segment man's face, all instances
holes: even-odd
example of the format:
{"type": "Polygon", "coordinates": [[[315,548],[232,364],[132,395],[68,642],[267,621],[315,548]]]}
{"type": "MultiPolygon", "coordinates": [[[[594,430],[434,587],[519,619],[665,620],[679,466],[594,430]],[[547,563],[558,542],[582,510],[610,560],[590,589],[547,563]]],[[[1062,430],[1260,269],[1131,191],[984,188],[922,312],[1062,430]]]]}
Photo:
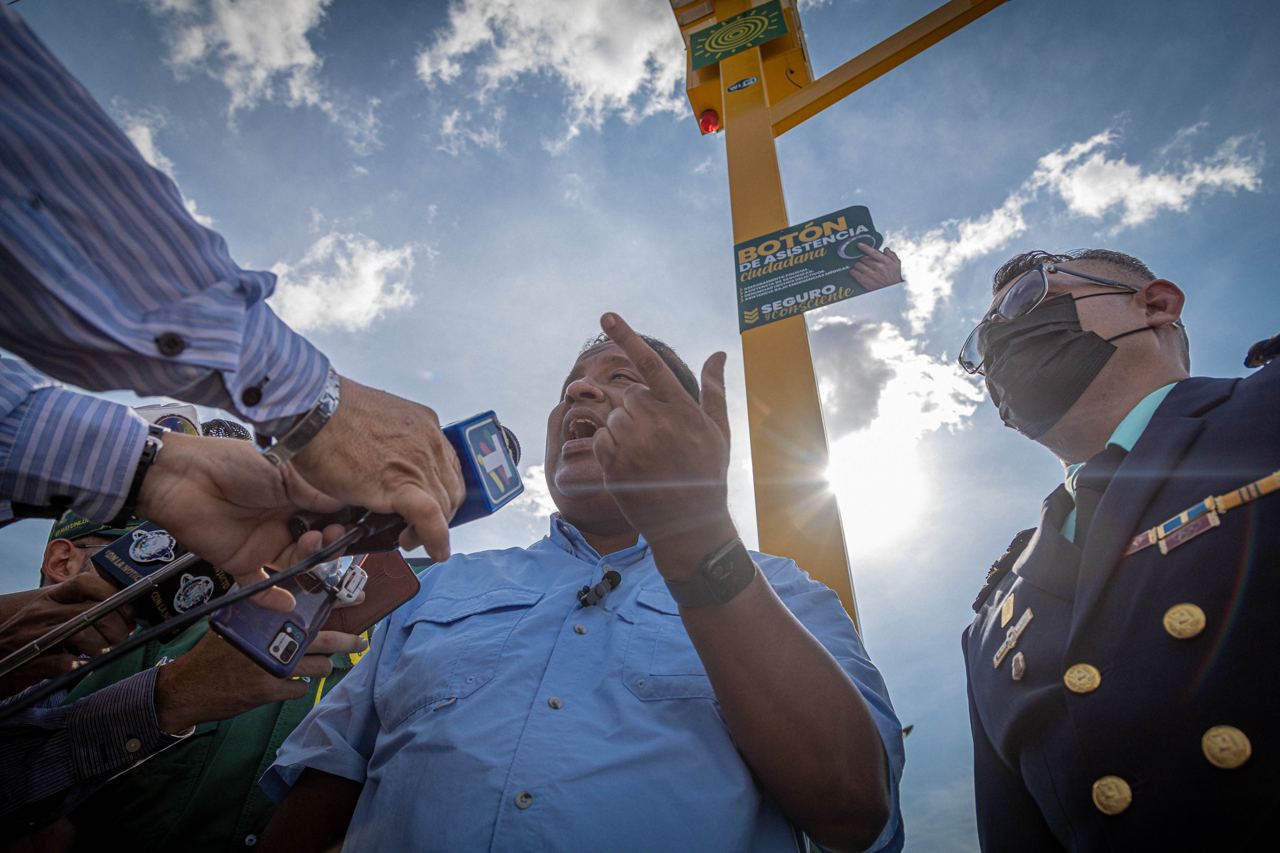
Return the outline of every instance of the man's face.
{"type": "Polygon", "coordinates": [[[644,384],[640,373],[621,349],[609,341],[591,348],[578,357],[562,388],[561,398],[548,417],[545,465],[548,489],[558,508],[573,522],[586,521],[603,513],[613,516],[618,514],[616,504],[603,487],[603,472],[594,454],[592,436],[604,425],[613,409],[621,407],[628,387],[644,384]]]}
{"type": "MultiPolygon", "coordinates": [[[[1149,282],[1127,269],[1103,262],[1087,261],[1064,262],[1065,268],[1111,279],[1135,287],[1139,293],[1106,287],[1063,271],[1049,275],[1049,289],[1044,302],[1063,297],[1072,297],[1081,328],[1105,340],[1116,338],[1112,343],[1116,351],[1079,396],[1052,427],[1034,440],[1057,452],[1065,450],[1079,430],[1093,421],[1100,405],[1104,407],[1113,399],[1128,399],[1133,388],[1147,385],[1151,371],[1159,366],[1159,359],[1180,361],[1181,356],[1163,350],[1156,334],[1123,334],[1136,330],[1156,327],[1176,319],[1181,307],[1181,292],[1168,281],[1149,282]],[[1173,314],[1163,310],[1174,303],[1173,314]]],[[[997,293],[991,304],[996,305],[1014,283],[1010,282],[997,293]]],[[[1043,303],[1027,316],[1032,322],[1044,307],[1043,303]]],[[[1011,362],[1008,368],[1018,370],[1017,362],[1011,362]]],[[[988,377],[987,388],[990,395],[993,387],[988,377]]]]}

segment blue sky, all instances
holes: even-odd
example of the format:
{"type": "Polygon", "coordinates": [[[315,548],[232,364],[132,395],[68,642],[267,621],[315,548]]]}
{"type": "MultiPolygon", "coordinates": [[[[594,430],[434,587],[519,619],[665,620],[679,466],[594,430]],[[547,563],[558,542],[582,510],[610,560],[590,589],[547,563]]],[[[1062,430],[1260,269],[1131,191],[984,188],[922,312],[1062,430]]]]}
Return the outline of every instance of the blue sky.
{"type": "MultiPolygon", "coordinates": [[[[322,347],[344,374],[430,404],[448,421],[492,407],[524,438],[531,495],[518,507],[458,531],[456,550],[532,542],[545,525],[537,478],[546,414],[577,351],[605,309],[668,341],[696,365],[715,349],[726,349],[735,440],[732,509],[749,539],[755,538],[722,138],[700,137],[682,94],[683,54],[668,4],[657,0],[456,0],[452,4],[384,0],[24,0],[15,7],[225,238],[241,265],[280,273],[276,308],[322,347]]],[[[779,140],[791,221],[862,203],[907,264],[908,286],[870,294],[809,316],[867,646],[884,672],[902,722],[914,724],[902,794],[910,851],[976,848],[960,636],[986,568],[1017,530],[1032,525],[1061,468],[1047,452],[1008,431],[951,359],[988,299],[990,272],[1009,255],[1028,248],[1112,247],[1137,255],[1185,289],[1195,374],[1240,376],[1246,346],[1280,327],[1280,298],[1264,266],[1278,212],[1269,148],[1280,136],[1280,14],[1267,2],[1011,2],[779,140]]],[[[820,75],[933,8],[934,0],[801,2],[814,71],[820,75]]],[[[46,526],[28,521],[0,531],[10,556],[0,589],[21,589],[34,579],[46,526]]]]}

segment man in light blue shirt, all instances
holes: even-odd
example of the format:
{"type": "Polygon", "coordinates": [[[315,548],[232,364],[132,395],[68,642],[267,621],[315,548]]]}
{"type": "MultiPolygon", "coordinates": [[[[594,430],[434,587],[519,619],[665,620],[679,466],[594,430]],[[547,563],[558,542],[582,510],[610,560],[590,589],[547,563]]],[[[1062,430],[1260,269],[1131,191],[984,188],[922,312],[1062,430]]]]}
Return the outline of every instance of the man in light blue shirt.
{"type": "Polygon", "coordinates": [[[559,509],[547,537],[529,547],[460,556],[427,571],[419,594],[393,614],[368,656],[286,741],[262,785],[283,803],[263,842],[267,849],[322,849],[345,836],[348,850],[797,850],[801,832],[828,849],[899,850],[904,838],[897,789],[904,760],[900,729],[884,685],[835,595],[786,559],[745,551],[727,511],[728,422],[725,412],[722,352],[708,358],[700,384],[665,344],[639,337],[616,315],[606,314],[604,335],[580,355],[548,420],[547,483],[559,509]]]}

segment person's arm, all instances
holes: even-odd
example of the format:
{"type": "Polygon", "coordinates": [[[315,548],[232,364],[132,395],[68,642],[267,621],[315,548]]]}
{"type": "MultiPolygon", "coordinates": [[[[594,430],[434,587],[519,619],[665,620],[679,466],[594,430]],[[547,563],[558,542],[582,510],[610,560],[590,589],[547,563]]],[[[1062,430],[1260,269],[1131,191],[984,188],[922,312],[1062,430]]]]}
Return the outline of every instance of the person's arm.
{"type": "MultiPolygon", "coordinates": [[[[67,706],[60,706],[61,693],[0,723],[0,822],[15,835],[45,823],[68,811],[107,779],[181,739],[162,731],[155,709],[156,669],[145,670],[67,706]]],[[[22,698],[23,693],[3,702],[0,707],[22,698]]]]}
{"type": "Polygon", "coordinates": [[[363,788],[363,783],[307,767],[302,773],[283,802],[277,808],[260,840],[263,853],[283,853],[331,850],[343,840],[363,788]]]}
{"type": "MultiPolygon", "coordinates": [[[[876,842],[893,811],[884,743],[861,693],[834,658],[787,609],[757,570],[752,582],[727,604],[681,610],[682,620],[707,670],[729,730],[750,768],[790,818],[818,844],[837,850],[862,850],[876,842]]],[[[605,315],[602,328],[626,353],[646,381],[628,389],[623,408],[612,411],[605,427],[595,433],[595,452],[605,473],[605,484],[629,522],[649,541],[659,571],[670,583],[688,580],[707,556],[738,536],[727,510],[728,425],[723,386],[724,353],[714,354],[703,367],[701,403],[694,401],[655,352],[616,315],[605,315]]]]}
{"type": "MultiPolygon", "coordinates": [[[[83,573],[60,583],[20,592],[0,596],[0,659],[73,617],[98,604],[117,591],[115,586],[93,573],[83,573]]],[[[76,665],[77,655],[96,656],[125,639],[135,626],[127,607],[106,615],[71,637],[61,646],[49,650],[32,661],[0,679],[0,697],[11,696],[44,679],[67,672],[76,665]]]]}
{"type": "MultiPolygon", "coordinates": [[[[974,762],[974,788],[977,829],[980,848],[988,853],[1031,851],[1055,851],[1064,849],[1051,830],[1038,806],[1018,774],[1006,764],[990,742],[975,703],[972,682],[967,684],[974,762]]],[[[968,635],[966,631],[964,646],[966,669],[968,664],[968,635]]]]}
{"type": "MultiPolygon", "coordinates": [[[[223,238],[194,221],[173,181],[150,164],[79,83],[10,8],[0,8],[0,110],[5,116],[5,133],[0,136],[0,287],[7,309],[0,313],[0,337],[8,348],[50,375],[96,391],[127,387],[142,395],[166,395],[235,412],[268,436],[281,437],[321,399],[330,373],[326,356],[277,318],[265,302],[276,286],[273,272],[242,270],[232,259],[223,238]]],[[[300,456],[294,464],[304,477],[341,501],[403,516],[410,524],[400,542],[407,549],[423,543],[437,561],[448,557],[447,521],[465,496],[459,466],[432,410],[344,379],[339,410],[315,442],[325,449],[300,456]]],[[[117,472],[130,447],[141,448],[141,435],[135,423],[128,438],[114,444],[117,472]]],[[[127,479],[108,478],[107,491],[127,489],[127,479]]]]}
{"type": "MultiPolygon", "coordinates": [[[[785,813],[815,841],[830,850],[866,850],[879,838],[892,812],[889,769],[884,743],[866,701],[838,662],[792,614],[760,573],[754,581],[733,599],[724,605],[680,609],[683,622],[705,667],[734,741],[762,785],[774,795],[785,813]]],[[[666,555],[659,563],[665,572],[678,563],[696,567],[697,563],[666,555]]]]}
{"type": "MultiPolygon", "coordinates": [[[[297,698],[306,694],[309,684],[300,680],[274,678],[210,630],[189,652],[167,665],[150,668],[67,705],[60,705],[66,694],[59,694],[0,723],[0,817],[17,829],[33,828],[68,812],[105,781],[187,736],[197,724],[230,718],[264,704],[297,698]]],[[[318,678],[331,673],[330,653],[361,651],[365,640],[352,635],[321,631],[293,672],[298,677],[318,678]]]]}

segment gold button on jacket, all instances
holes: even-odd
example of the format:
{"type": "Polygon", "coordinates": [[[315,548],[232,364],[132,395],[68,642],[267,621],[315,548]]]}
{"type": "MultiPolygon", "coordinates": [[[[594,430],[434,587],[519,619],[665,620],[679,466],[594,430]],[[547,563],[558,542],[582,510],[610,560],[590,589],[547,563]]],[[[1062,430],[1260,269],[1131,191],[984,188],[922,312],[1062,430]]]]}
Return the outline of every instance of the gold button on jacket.
{"type": "Polygon", "coordinates": [[[1107,815],[1117,815],[1125,811],[1132,803],[1132,791],[1127,781],[1120,777],[1112,775],[1108,775],[1100,778],[1093,783],[1092,790],[1092,800],[1098,810],[1107,815]]]}

